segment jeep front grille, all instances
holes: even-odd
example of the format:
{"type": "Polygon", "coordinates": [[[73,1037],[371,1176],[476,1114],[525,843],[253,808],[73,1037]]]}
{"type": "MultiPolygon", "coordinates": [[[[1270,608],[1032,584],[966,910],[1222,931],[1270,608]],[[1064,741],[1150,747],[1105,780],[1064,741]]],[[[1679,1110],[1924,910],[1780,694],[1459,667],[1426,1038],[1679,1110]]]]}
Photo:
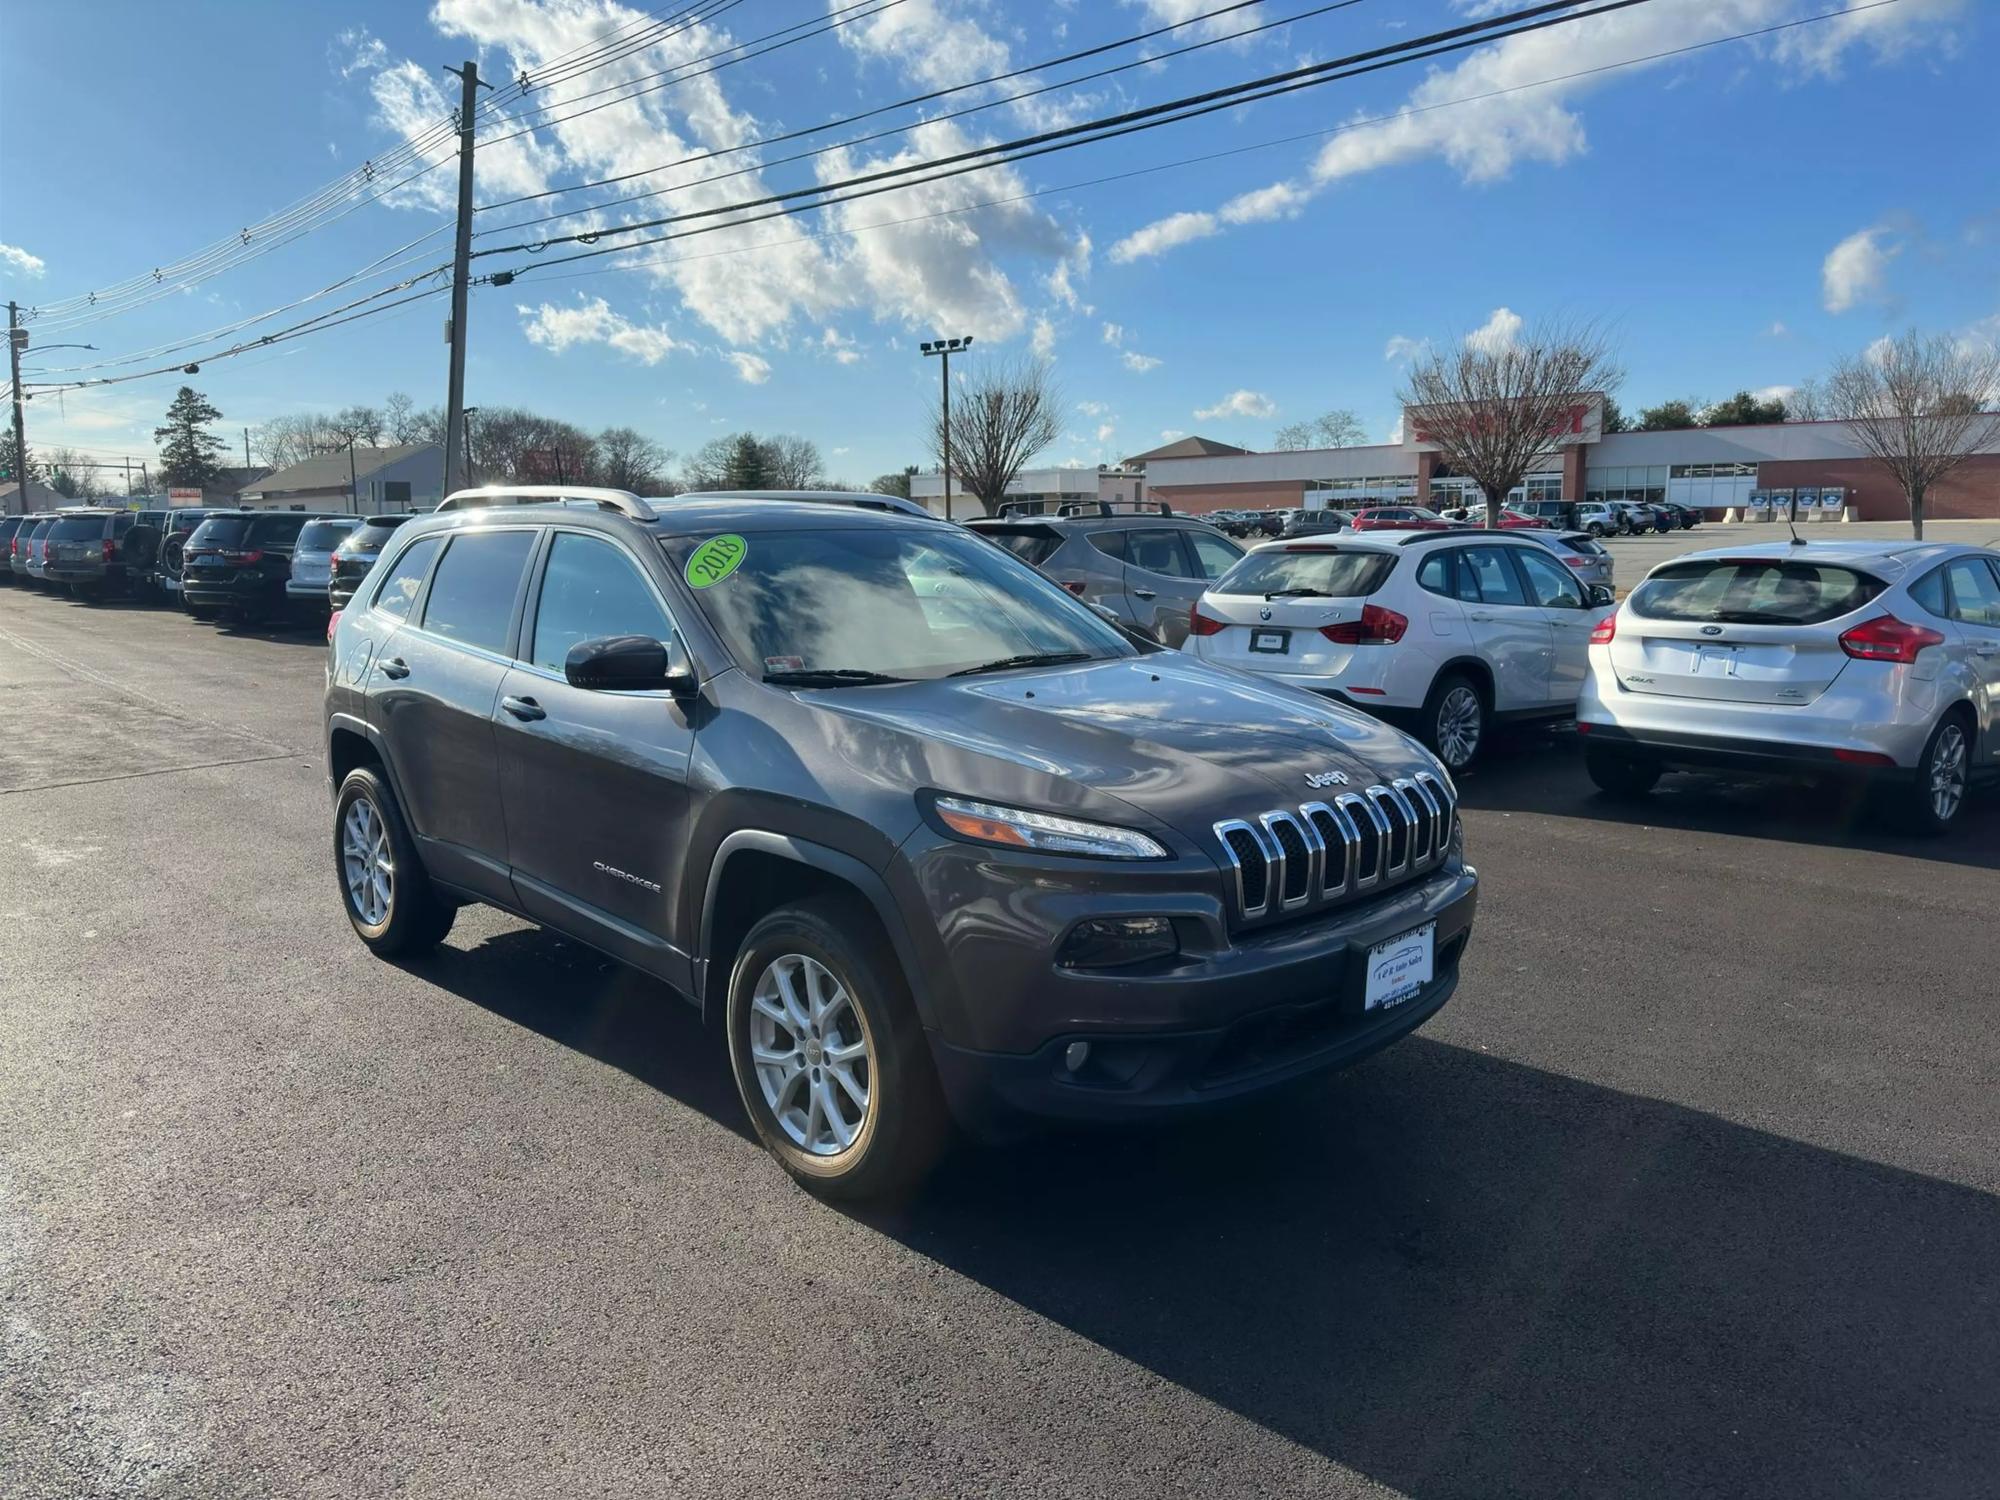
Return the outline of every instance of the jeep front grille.
{"type": "Polygon", "coordinates": [[[1446,786],[1428,771],[1289,809],[1274,809],[1247,819],[1229,819],[1213,825],[1232,881],[1236,919],[1249,920],[1331,904],[1399,883],[1441,865],[1449,848],[1455,810],[1446,786]]]}

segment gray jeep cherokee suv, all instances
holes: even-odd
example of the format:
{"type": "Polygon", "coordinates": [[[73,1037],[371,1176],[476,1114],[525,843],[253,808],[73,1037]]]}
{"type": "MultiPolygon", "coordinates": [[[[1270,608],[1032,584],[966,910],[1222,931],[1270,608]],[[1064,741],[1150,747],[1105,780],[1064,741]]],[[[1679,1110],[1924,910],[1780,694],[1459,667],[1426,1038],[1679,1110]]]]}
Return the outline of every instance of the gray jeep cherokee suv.
{"type": "Polygon", "coordinates": [[[657,976],[723,1025],[737,1085],[758,1134],[792,1175],[826,1196],[874,1196],[914,1182],[958,1123],[985,1134],[1026,1117],[1129,1119],[1226,1099],[1357,1059],[1415,1029],[1451,996],[1475,912],[1476,874],[1464,861],[1451,778],[1413,739],[1334,703],[1132,641],[1030,566],[959,527],[861,497],[696,496],[649,503],[619,492],[562,490],[460,495],[401,529],[330,634],[325,715],[339,890],[354,930],[378,954],[417,953],[441,941],[459,904],[485,902],[547,925],[657,976]]]}

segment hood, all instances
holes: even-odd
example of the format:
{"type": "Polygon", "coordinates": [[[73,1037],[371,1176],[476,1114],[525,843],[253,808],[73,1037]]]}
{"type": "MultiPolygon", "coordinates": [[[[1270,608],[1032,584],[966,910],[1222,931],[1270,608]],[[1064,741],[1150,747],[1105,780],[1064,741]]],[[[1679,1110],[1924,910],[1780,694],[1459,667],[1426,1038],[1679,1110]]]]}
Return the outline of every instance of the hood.
{"type": "Polygon", "coordinates": [[[1438,765],[1428,752],[1397,730],[1335,703],[1169,651],[1135,658],[861,690],[835,690],[810,694],[817,710],[903,741],[904,762],[917,761],[928,784],[942,791],[1143,827],[1156,820],[1207,847],[1214,822],[1334,796],[1340,784],[1314,788],[1306,777],[1340,773],[1356,789],[1438,765]]]}

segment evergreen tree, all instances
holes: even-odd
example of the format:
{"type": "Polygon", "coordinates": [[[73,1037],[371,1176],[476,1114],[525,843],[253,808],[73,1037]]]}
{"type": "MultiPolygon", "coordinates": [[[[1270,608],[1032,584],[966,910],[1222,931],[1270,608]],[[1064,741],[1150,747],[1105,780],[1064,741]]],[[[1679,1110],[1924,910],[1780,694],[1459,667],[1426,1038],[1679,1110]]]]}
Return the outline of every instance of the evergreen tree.
{"type": "MultiPolygon", "coordinates": [[[[11,425],[0,427],[0,482],[10,486],[17,484],[20,476],[20,459],[11,425]]],[[[41,477],[40,468],[30,447],[28,451],[26,474],[28,479],[36,480],[41,477]]]]}
{"type": "Polygon", "coordinates": [[[220,456],[225,446],[222,440],[206,430],[206,424],[221,420],[222,413],[191,387],[182,386],[168,410],[165,425],[155,429],[155,438],[160,444],[162,486],[194,488],[207,488],[220,477],[220,456]]]}
{"type": "Polygon", "coordinates": [[[731,449],[724,474],[724,484],[728,489],[753,491],[771,488],[765,447],[752,434],[744,433],[737,437],[731,449]]]}

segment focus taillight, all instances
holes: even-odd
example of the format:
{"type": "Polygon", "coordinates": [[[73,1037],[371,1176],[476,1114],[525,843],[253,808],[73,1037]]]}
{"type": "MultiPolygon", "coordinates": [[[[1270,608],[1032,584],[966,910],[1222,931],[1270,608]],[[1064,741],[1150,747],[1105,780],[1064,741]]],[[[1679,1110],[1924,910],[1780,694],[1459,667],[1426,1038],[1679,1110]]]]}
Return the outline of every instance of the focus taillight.
{"type": "Polygon", "coordinates": [[[335,610],[329,616],[326,634],[327,642],[331,644],[341,620],[343,611],[335,610]]]}
{"type": "Polygon", "coordinates": [[[1190,607],[1189,622],[1189,635],[1200,637],[1212,636],[1226,629],[1225,623],[1200,614],[1198,604],[1190,607]]]}
{"type": "Polygon", "coordinates": [[[1608,644],[1616,637],[1616,613],[1604,616],[1594,627],[1588,639],[1591,645],[1608,644]]]}
{"type": "Polygon", "coordinates": [[[1923,649],[1945,643],[1945,636],[1929,628],[1904,622],[1891,615],[1884,615],[1855,627],[1839,636],[1839,643],[1846,654],[1852,658],[1906,664],[1914,663],[1923,649]]]}
{"type": "Polygon", "coordinates": [[[1407,617],[1395,611],[1371,603],[1364,606],[1358,619],[1321,627],[1320,633],[1332,643],[1349,645],[1393,644],[1401,640],[1408,626],[1407,617]]]}
{"type": "Polygon", "coordinates": [[[1587,565],[1586,559],[1577,555],[1569,555],[1564,559],[1570,567],[1577,569],[1584,569],[1587,565]]]}

